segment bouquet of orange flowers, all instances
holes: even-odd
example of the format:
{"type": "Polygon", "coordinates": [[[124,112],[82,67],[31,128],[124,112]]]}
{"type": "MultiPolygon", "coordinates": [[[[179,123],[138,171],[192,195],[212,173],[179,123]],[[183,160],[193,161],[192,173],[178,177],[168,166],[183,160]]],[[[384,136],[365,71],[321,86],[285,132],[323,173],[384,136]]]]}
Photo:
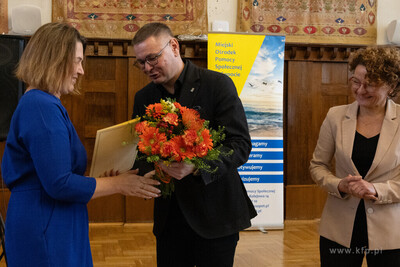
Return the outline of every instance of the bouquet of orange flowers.
{"type": "Polygon", "coordinates": [[[158,166],[158,162],[162,161],[166,165],[172,162],[184,162],[194,164],[198,170],[204,170],[208,172],[215,172],[218,168],[212,168],[206,161],[219,160],[220,155],[230,155],[234,151],[224,152],[221,150],[222,146],[221,142],[225,139],[224,127],[219,127],[217,131],[209,128],[209,121],[202,119],[197,111],[183,106],[174,100],[167,98],[167,100],[162,100],[158,103],[152,104],[146,107],[146,114],[140,118],[140,122],[136,124],[135,129],[139,136],[138,148],[144,158],[149,162],[155,164],[156,177],[161,183],[160,187],[163,197],[170,196],[174,189],[173,179],[158,166]]]}

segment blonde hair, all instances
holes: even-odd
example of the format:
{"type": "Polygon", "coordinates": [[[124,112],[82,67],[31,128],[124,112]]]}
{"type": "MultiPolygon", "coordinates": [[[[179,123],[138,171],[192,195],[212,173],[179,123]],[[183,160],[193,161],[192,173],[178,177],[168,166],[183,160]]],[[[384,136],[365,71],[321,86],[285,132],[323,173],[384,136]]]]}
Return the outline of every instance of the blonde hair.
{"type": "MultiPolygon", "coordinates": [[[[64,23],[49,23],[40,27],[30,39],[21,57],[16,70],[16,77],[24,82],[29,86],[54,94],[61,92],[65,86],[66,81],[72,74],[74,68],[74,64],[76,49],[76,43],[80,41],[85,48],[86,40],[74,27],[64,23]]],[[[78,82],[75,86],[74,93],[78,92],[77,86],[78,82]]]]}

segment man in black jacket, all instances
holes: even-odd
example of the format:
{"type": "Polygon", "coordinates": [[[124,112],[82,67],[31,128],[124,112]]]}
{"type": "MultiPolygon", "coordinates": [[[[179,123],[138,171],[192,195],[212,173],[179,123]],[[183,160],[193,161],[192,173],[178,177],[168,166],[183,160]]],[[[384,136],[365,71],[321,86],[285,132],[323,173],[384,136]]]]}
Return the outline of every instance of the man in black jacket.
{"type": "MultiPolygon", "coordinates": [[[[133,40],[133,47],[136,57],[136,64],[152,81],[135,95],[133,117],[145,115],[145,107],[168,97],[176,99],[181,105],[198,110],[201,118],[210,121],[210,127],[217,130],[219,125],[225,127],[226,138],[223,143],[223,149],[227,151],[234,150],[233,154],[209,163],[213,168],[218,167],[216,174],[203,171],[196,171],[194,165],[181,162],[162,166],[163,170],[174,178],[175,191],[170,198],[159,198],[155,199],[153,232],[157,240],[157,266],[207,266],[233,266],[235,251],[240,231],[250,226],[250,219],[257,215],[236,169],[247,161],[251,148],[251,142],[244,110],[232,80],[226,75],[198,67],[188,60],[183,60],[180,55],[179,44],[167,25],[160,23],[151,23],[144,26],[138,31],[133,40]]],[[[146,171],[145,163],[139,161],[136,165],[142,171],[146,171]]]]}

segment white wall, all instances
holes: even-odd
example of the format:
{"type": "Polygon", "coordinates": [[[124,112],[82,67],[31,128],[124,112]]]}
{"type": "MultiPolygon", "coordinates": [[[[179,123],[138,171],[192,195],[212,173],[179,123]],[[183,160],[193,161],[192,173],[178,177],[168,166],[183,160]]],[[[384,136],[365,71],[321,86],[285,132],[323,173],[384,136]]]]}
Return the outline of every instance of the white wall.
{"type": "Polygon", "coordinates": [[[229,24],[229,31],[231,32],[235,32],[236,30],[237,12],[237,0],[208,0],[208,19],[209,29],[211,32],[212,26],[212,22],[215,21],[227,21],[229,24]]]}
{"type": "Polygon", "coordinates": [[[40,8],[41,8],[41,23],[44,24],[50,22],[51,22],[51,17],[52,11],[51,7],[52,5],[52,1],[50,0],[8,0],[8,12],[9,16],[8,23],[10,29],[11,27],[11,20],[12,8],[21,5],[34,5],[40,8]]]}
{"type": "Polygon", "coordinates": [[[387,40],[386,30],[387,26],[391,21],[396,19],[400,19],[400,1],[398,0],[379,0],[378,2],[377,27],[377,44],[385,44],[389,43],[388,38],[387,40]]]}
{"type": "MultiPolygon", "coordinates": [[[[211,30],[212,22],[216,20],[223,20],[229,22],[229,32],[236,32],[237,8],[237,0],[208,0],[208,16],[209,30],[211,30]]],[[[374,0],[378,2],[377,27],[377,44],[384,44],[388,43],[386,32],[387,25],[394,19],[400,19],[400,0],[374,0]]],[[[8,0],[8,5],[9,15],[11,12],[12,8],[18,5],[25,4],[36,5],[42,9],[42,24],[46,23],[51,21],[51,0],[8,0]]]]}

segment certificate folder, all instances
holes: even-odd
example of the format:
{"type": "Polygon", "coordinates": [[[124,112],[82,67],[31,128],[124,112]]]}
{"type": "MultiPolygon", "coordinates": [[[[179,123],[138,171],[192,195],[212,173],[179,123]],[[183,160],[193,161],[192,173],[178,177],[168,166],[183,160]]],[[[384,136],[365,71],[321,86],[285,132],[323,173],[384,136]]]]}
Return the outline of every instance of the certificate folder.
{"type": "Polygon", "coordinates": [[[90,177],[97,177],[102,176],[104,172],[109,171],[112,169],[121,173],[130,170],[134,163],[137,153],[137,146],[139,139],[135,131],[135,126],[139,119],[137,118],[113,126],[98,130],[96,136],[90,172],[90,177]]]}

